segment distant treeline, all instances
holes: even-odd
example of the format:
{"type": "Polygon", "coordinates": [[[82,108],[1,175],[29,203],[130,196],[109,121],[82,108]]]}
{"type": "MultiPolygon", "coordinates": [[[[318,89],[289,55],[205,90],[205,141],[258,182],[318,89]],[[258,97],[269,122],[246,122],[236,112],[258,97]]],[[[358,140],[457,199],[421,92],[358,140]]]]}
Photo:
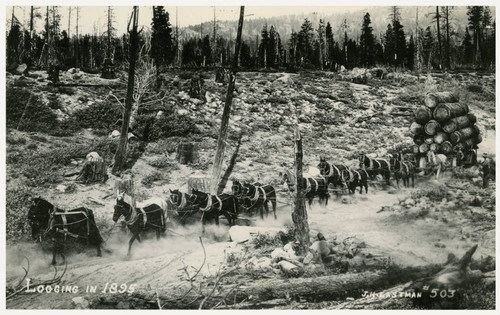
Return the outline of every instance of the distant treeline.
{"type": "MultiPolygon", "coordinates": [[[[493,69],[495,62],[495,23],[488,6],[467,6],[468,23],[462,35],[455,31],[456,25],[453,21],[453,7],[435,7],[431,25],[424,25],[412,30],[405,30],[398,7],[391,7],[386,32],[378,37],[374,34],[369,13],[364,14],[358,38],[350,38],[347,31],[350,27],[345,20],[341,26],[343,37],[335,39],[331,24],[320,19],[318,25],[313,25],[307,17],[298,31],[292,31],[289,39],[282,38],[274,25],[263,24],[260,34],[253,39],[245,38],[242,44],[239,60],[240,67],[250,69],[312,69],[337,71],[341,68],[384,66],[398,69],[419,70],[441,70],[463,68],[474,68],[493,69]]],[[[113,9],[109,6],[107,29],[103,34],[68,34],[66,30],[60,31],[61,20],[58,6],[47,7],[44,13],[32,6],[29,25],[24,25],[17,20],[13,11],[7,38],[7,67],[25,62],[30,68],[46,68],[53,63],[62,69],[73,67],[100,69],[108,58],[116,67],[127,67],[129,35],[115,36],[113,9]],[[44,19],[44,31],[36,32],[33,28],[34,19],[44,19]]],[[[170,23],[169,15],[161,5],[153,8],[152,28],[141,33],[142,56],[146,53],[154,62],[158,69],[172,66],[197,67],[229,66],[234,54],[234,39],[221,37],[215,29],[211,34],[182,38],[170,23]]]]}

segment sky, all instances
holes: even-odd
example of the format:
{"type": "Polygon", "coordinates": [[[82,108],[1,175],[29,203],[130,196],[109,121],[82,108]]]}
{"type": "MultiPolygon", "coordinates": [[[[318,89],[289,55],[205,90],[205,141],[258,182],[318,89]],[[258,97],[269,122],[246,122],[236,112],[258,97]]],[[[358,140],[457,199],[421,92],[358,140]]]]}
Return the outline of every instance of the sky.
{"type": "MultiPolygon", "coordinates": [[[[266,18],[277,16],[295,14],[320,12],[325,13],[340,13],[363,9],[363,7],[348,7],[344,6],[340,7],[288,6],[271,6],[267,7],[259,6],[245,6],[245,19],[266,18]]],[[[176,22],[176,15],[179,27],[183,27],[198,24],[201,22],[213,21],[214,15],[214,7],[208,6],[188,6],[170,7],[166,6],[165,9],[169,12],[171,24],[175,26],[176,22]]],[[[95,26],[97,32],[104,32],[107,16],[107,6],[80,6],[80,12],[79,33],[92,33],[95,26]]],[[[126,32],[128,17],[132,10],[132,6],[114,6],[115,26],[119,34],[126,32]]],[[[239,6],[217,6],[215,9],[216,20],[237,20],[239,16],[239,6]]],[[[139,26],[150,27],[152,16],[152,6],[142,7],[139,7],[139,26]]],[[[30,6],[15,6],[14,10],[16,18],[22,22],[29,20],[30,6]]],[[[68,27],[69,7],[60,5],[59,10],[61,17],[61,29],[65,31],[68,27]]],[[[76,8],[72,6],[71,21],[71,33],[75,33],[76,17],[76,8]]],[[[6,14],[9,21],[12,13],[12,7],[7,7],[6,14]]],[[[39,19],[37,23],[38,28],[43,27],[43,20],[39,19]]],[[[47,7],[39,7],[40,13],[44,14],[47,7]]]]}

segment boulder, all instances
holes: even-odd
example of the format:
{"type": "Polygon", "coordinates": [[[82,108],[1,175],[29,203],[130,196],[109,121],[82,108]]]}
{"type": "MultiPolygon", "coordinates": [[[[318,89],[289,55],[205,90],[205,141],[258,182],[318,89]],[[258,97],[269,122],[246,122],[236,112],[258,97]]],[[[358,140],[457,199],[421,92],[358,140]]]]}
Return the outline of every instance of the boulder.
{"type": "Polygon", "coordinates": [[[87,300],[83,297],[74,297],[72,300],[72,304],[78,309],[88,309],[90,305],[89,301],[87,300]]]}
{"type": "Polygon", "coordinates": [[[15,74],[20,74],[18,75],[24,74],[26,73],[27,69],[28,68],[26,64],[21,64],[16,67],[15,74]]]}

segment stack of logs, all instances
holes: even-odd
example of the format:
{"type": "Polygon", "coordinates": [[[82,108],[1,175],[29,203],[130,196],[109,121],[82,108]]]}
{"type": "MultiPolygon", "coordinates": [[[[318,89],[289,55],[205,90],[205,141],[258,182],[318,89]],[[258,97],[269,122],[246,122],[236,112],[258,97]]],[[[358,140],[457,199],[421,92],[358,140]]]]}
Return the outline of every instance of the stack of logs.
{"type": "Polygon", "coordinates": [[[430,151],[447,155],[453,154],[457,149],[461,149],[464,154],[478,148],[476,147],[482,140],[479,129],[476,124],[476,117],[469,110],[467,104],[459,103],[458,95],[448,92],[436,92],[425,95],[425,106],[418,107],[414,112],[415,120],[410,127],[415,145],[413,147],[413,152],[417,154],[424,154],[430,151]]]}

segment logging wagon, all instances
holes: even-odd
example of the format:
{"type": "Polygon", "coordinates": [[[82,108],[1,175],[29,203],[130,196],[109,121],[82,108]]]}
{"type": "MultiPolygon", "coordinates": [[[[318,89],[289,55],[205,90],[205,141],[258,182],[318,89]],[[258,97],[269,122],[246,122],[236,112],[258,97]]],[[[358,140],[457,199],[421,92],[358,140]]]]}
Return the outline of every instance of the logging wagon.
{"type": "Polygon", "coordinates": [[[469,167],[477,163],[477,154],[478,144],[482,142],[482,136],[479,128],[476,123],[477,119],[475,115],[471,113],[469,107],[465,104],[459,102],[459,98],[457,94],[449,92],[434,92],[426,95],[424,101],[424,105],[419,106],[414,112],[414,120],[409,127],[413,137],[413,141],[412,152],[415,154],[417,162],[417,170],[424,171],[428,170],[431,166],[427,164],[426,155],[430,151],[436,154],[444,154],[447,158],[447,164],[452,167],[460,166],[469,167]]]}

